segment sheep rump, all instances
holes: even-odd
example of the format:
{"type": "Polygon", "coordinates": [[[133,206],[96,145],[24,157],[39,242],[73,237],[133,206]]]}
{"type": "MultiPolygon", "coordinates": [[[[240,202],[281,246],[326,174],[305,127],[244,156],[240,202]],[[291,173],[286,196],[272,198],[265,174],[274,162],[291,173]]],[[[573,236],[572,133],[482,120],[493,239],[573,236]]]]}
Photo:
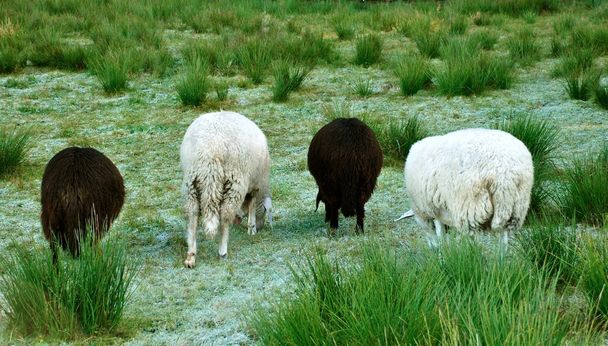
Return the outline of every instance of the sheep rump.
{"type": "Polygon", "coordinates": [[[308,167],[319,188],[316,200],[317,209],[320,201],[326,205],[325,222],[330,222],[330,233],[337,229],[339,210],[346,217],[357,215],[357,223],[356,232],[364,233],[364,206],[371,196],[375,187],[377,178],[382,168],[383,156],[380,146],[372,130],[363,122],[355,118],[338,118],[321,128],[314,136],[309,147],[308,156],[308,167]]]}
{"type": "Polygon", "coordinates": [[[432,232],[434,223],[437,237],[441,237],[444,225],[471,231],[480,230],[505,231],[503,241],[507,241],[509,232],[522,226],[528,210],[533,182],[533,166],[531,154],[527,148],[520,140],[503,131],[484,129],[465,129],[438,136],[428,137],[414,144],[407,157],[404,169],[406,187],[411,203],[411,207],[418,222],[432,232]]]}
{"type": "Polygon", "coordinates": [[[242,115],[234,112],[218,112],[200,115],[187,129],[180,150],[180,157],[183,174],[182,190],[185,200],[185,210],[188,217],[188,252],[185,265],[192,268],[195,264],[196,246],[196,232],[199,216],[204,216],[204,230],[208,236],[214,237],[221,225],[222,233],[219,253],[223,258],[227,253],[228,232],[230,224],[248,211],[248,232],[252,235],[263,226],[266,210],[271,223],[271,201],[269,187],[270,160],[266,138],[256,124],[242,115]]]}
{"type": "Polygon", "coordinates": [[[123,206],[125,193],[123,179],[115,165],[102,153],[92,148],[71,147],[62,150],[53,157],[47,164],[43,175],[41,187],[41,223],[45,237],[50,243],[54,261],[57,260],[56,244],[67,250],[74,256],[79,256],[80,242],[88,236],[87,227],[93,232],[95,241],[100,239],[107,231],[123,206]]]}

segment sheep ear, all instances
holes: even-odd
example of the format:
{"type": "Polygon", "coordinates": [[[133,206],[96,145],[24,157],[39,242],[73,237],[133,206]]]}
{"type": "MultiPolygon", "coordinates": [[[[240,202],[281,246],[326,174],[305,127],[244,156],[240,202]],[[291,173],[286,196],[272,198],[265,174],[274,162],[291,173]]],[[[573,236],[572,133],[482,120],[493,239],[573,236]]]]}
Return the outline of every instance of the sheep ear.
{"type": "Polygon", "coordinates": [[[263,201],[263,205],[268,216],[268,221],[271,227],[273,223],[272,206],[272,201],[270,197],[268,196],[266,197],[265,197],[263,201]]]}

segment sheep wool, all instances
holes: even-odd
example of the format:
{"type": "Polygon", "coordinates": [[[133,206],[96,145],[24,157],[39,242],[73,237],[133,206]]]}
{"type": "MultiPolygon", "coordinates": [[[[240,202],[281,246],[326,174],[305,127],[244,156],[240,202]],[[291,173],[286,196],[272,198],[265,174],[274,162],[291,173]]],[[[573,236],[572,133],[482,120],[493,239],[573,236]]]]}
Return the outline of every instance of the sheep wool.
{"type": "Polygon", "coordinates": [[[455,131],[442,136],[428,137],[414,144],[407,157],[404,169],[406,188],[416,220],[430,232],[430,245],[436,245],[444,230],[444,224],[460,230],[482,230],[503,231],[503,240],[506,244],[510,232],[521,227],[527,214],[533,182],[533,166],[531,154],[522,142],[510,134],[502,131],[478,128],[455,131]],[[433,235],[433,224],[436,230],[433,235]]]}
{"type": "Polygon", "coordinates": [[[218,254],[224,258],[227,254],[229,228],[233,220],[237,221],[248,210],[248,233],[253,236],[259,228],[263,227],[265,215],[268,211],[269,222],[272,222],[272,206],[269,188],[270,158],[266,138],[255,123],[238,113],[223,111],[201,115],[187,128],[180,150],[180,157],[183,174],[182,190],[185,200],[184,208],[188,218],[188,253],[184,264],[188,267],[194,267],[196,252],[196,231],[199,217],[204,217],[204,230],[208,236],[214,237],[221,226],[222,235],[218,254]]]}

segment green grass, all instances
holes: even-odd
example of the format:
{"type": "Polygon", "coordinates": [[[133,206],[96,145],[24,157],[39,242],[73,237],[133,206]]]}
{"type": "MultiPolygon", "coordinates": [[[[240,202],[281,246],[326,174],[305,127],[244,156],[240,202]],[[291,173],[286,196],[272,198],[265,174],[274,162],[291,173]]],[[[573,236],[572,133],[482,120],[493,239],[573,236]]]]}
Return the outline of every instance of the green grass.
{"type": "Polygon", "coordinates": [[[515,236],[516,240],[514,246],[518,254],[538,268],[546,272],[559,279],[561,285],[575,285],[578,283],[579,273],[578,267],[580,260],[580,241],[575,227],[565,227],[561,225],[541,224],[536,224],[520,231],[515,236]]]}
{"type": "Polygon", "coordinates": [[[228,95],[229,88],[229,84],[225,82],[215,82],[214,86],[216,93],[217,98],[219,101],[223,101],[227,99],[228,95]]]}
{"type": "Polygon", "coordinates": [[[104,91],[109,94],[113,94],[123,91],[127,88],[128,75],[129,71],[129,57],[125,52],[111,51],[103,55],[98,55],[91,59],[90,68],[101,84],[104,91]]]}
{"type": "Polygon", "coordinates": [[[570,76],[584,72],[592,68],[594,61],[594,54],[592,49],[588,47],[577,50],[569,50],[560,60],[556,67],[552,72],[553,77],[559,77],[570,76]]]}
{"type": "Polygon", "coordinates": [[[598,82],[595,86],[593,90],[594,98],[595,103],[597,104],[604,109],[608,109],[608,86],[602,84],[598,82]]]}
{"type": "Polygon", "coordinates": [[[346,18],[342,18],[337,20],[333,23],[333,27],[339,40],[350,40],[355,37],[355,28],[352,22],[346,18]]]}
{"type": "Polygon", "coordinates": [[[11,130],[3,126],[0,130],[0,178],[4,177],[15,172],[24,162],[30,145],[30,136],[29,132],[15,129],[11,130]]]}
{"type": "Polygon", "coordinates": [[[441,54],[444,59],[444,64],[435,70],[433,80],[439,91],[447,96],[479,94],[488,89],[506,89],[510,87],[513,79],[512,73],[512,64],[509,60],[492,53],[481,51],[474,44],[470,39],[453,39],[441,49],[441,54]]]}
{"type": "Polygon", "coordinates": [[[556,196],[556,192],[550,182],[556,177],[556,169],[557,153],[561,143],[561,135],[559,129],[550,120],[540,119],[522,114],[515,114],[501,123],[499,129],[510,133],[524,143],[532,155],[534,167],[534,184],[532,190],[530,206],[530,211],[538,215],[548,212],[555,203],[556,196]]]}
{"type": "Polygon", "coordinates": [[[186,106],[199,106],[206,100],[206,96],[209,88],[208,71],[207,62],[202,58],[198,58],[187,66],[182,73],[177,82],[175,87],[182,104],[186,106]]]}
{"type": "MultiPolygon", "coordinates": [[[[259,307],[250,314],[250,325],[263,345],[288,344],[306,345],[437,344],[482,344],[487,345],[510,344],[539,344],[560,345],[567,340],[581,317],[562,314],[560,298],[554,281],[543,271],[530,270],[527,262],[512,258],[506,259],[497,254],[486,254],[480,246],[469,241],[453,242],[441,248],[441,253],[412,251],[396,254],[377,244],[366,245],[361,251],[361,255],[348,260],[332,261],[320,250],[308,258],[302,267],[292,269],[296,286],[294,295],[286,294],[271,303],[269,308],[259,307]]],[[[591,340],[594,331],[583,331],[584,337],[591,340]]]]}
{"type": "Polygon", "coordinates": [[[354,86],[353,89],[356,94],[361,97],[368,97],[374,94],[374,90],[372,81],[368,79],[364,79],[357,81],[354,86]]]}
{"type": "Polygon", "coordinates": [[[416,94],[419,90],[423,89],[431,84],[431,72],[430,65],[427,59],[417,55],[413,55],[411,56],[407,56],[400,60],[397,65],[394,72],[399,80],[399,86],[402,95],[407,96],[416,94]]]}
{"type": "Polygon", "coordinates": [[[510,55],[513,60],[518,62],[525,66],[539,60],[541,56],[541,52],[539,44],[535,41],[535,35],[533,31],[529,29],[524,29],[519,31],[508,39],[506,43],[510,55]]]}
{"type": "Polygon", "coordinates": [[[298,90],[310,71],[305,67],[300,66],[298,67],[292,67],[290,62],[281,62],[276,66],[274,74],[275,83],[272,89],[272,100],[275,102],[285,102],[293,91],[298,90]]]}
{"type": "Polygon", "coordinates": [[[411,147],[414,143],[428,136],[429,131],[424,123],[417,117],[411,117],[404,120],[389,120],[377,118],[373,118],[365,114],[362,118],[374,132],[379,142],[385,157],[385,165],[393,164],[400,167],[403,165],[411,147]]]}
{"type": "Polygon", "coordinates": [[[587,72],[575,73],[565,78],[565,88],[568,94],[571,99],[587,101],[591,97],[594,90],[598,87],[600,75],[594,71],[585,71],[587,72]]]}
{"type": "Polygon", "coordinates": [[[498,38],[497,34],[493,31],[487,30],[479,30],[469,35],[470,44],[471,44],[482,49],[489,50],[493,49],[497,42],[498,42],[498,38]]]}
{"type": "Polygon", "coordinates": [[[608,321],[608,238],[602,236],[598,239],[588,235],[582,243],[580,267],[581,279],[579,287],[587,299],[589,305],[593,307],[596,314],[603,319],[604,322],[608,321]]]}
{"type": "Polygon", "coordinates": [[[111,333],[119,324],[132,290],[132,284],[139,267],[133,257],[128,255],[126,244],[114,240],[110,240],[91,247],[91,241],[83,242],[80,257],[75,260],[62,254],[55,267],[49,248],[32,250],[29,246],[16,244],[0,258],[5,273],[0,279],[0,289],[7,303],[1,307],[8,320],[9,327],[12,332],[22,336],[44,336],[63,339],[74,339],[86,335],[105,333],[111,333]]]}
{"type": "Polygon", "coordinates": [[[240,48],[238,50],[236,56],[237,60],[245,75],[256,85],[262,83],[268,72],[273,57],[271,52],[272,48],[269,44],[264,41],[256,39],[252,39],[240,48]]]}
{"type": "Polygon", "coordinates": [[[415,42],[419,52],[424,55],[430,58],[435,58],[439,57],[440,49],[447,39],[448,35],[444,29],[440,28],[435,30],[430,28],[430,26],[426,29],[423,27],[417,28],[413,30],[412,37],[413,41],[415,42]]]}
{"type": "Polygon", "coordinates": [[[563,214],[567,217],[572,217],[578,222],[583,222],[592,225],[599,226],[603,226],[608,216],[608,145],[604,145],[599,153],[581,158],[574,159],[571,165],[565,172],[565,190],[561,205],[563,214]]]}
{"type": "Polygon", "coordinates": [[[383,42],[380,36],[374,34],[371,34],[358,38],[356,43],[355,50],[355,54],[354,63],[366,67],[368,67],[379,62],[382,58],[382,54],[383,42]]]}

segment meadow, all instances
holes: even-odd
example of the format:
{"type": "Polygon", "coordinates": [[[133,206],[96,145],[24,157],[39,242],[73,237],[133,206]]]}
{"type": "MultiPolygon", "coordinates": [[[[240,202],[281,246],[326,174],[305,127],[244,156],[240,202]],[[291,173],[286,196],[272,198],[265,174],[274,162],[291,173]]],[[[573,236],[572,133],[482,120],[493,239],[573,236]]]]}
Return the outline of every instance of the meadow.
{"type": "MultiPolygon", "coordinates": [[[[92,146],[113,160],[125,179],[126,202],[107,239],[127,246],[125,262],[139,265],[119,324],[100,330],[88,331],[79,326],[69,335],[26,330],[10,320],[6,292],[0,291],[0,344],[45,344],[49,343],[158,345],[293,344],[551,344],[604,344],[606,340],[608,265],[608,5],[605,1],[505,0],[383,2],[278,0],[198,1],[190,0],[41,0],[0,2],[0,255],[3,265],[28,253],[46,256],[49,248],[40,227],[40,183],[46,162],[66,146],[92,146]],[[422,137],[470,127],[500,128],[516,134],[533,152],[536,182],[527,223],[514,240],[507,259],[495,255],[496,236],[482,236],[481,244],[455,240],[437,252],[427,250],[422,228],[411,219],[393,222],[409,205],[403,182],[403,165],[410,145],[422,137]],[[274,224],[249,237],[244,226],[232,226],[227,260],[217,257],[217,240],[206,239],[199,230],[197,267],[184,269],[186,221],[182,206],[179,146],[188,125],[202,113],[221,110],[237,111],[255,121],[269,139],[274,224]],[[370,201],[366,204],[365,235],[354,235],[355,219],[341,219],[338,235],[329,239],[322,206],[315,212],[316,185],[305,163],[308,147],[314,133],[333,118],[353,116],[365,120],[378,136],[386,161],[370,201]]],[[[0,283],[14,272],[0,266],[0,283]]]]}

